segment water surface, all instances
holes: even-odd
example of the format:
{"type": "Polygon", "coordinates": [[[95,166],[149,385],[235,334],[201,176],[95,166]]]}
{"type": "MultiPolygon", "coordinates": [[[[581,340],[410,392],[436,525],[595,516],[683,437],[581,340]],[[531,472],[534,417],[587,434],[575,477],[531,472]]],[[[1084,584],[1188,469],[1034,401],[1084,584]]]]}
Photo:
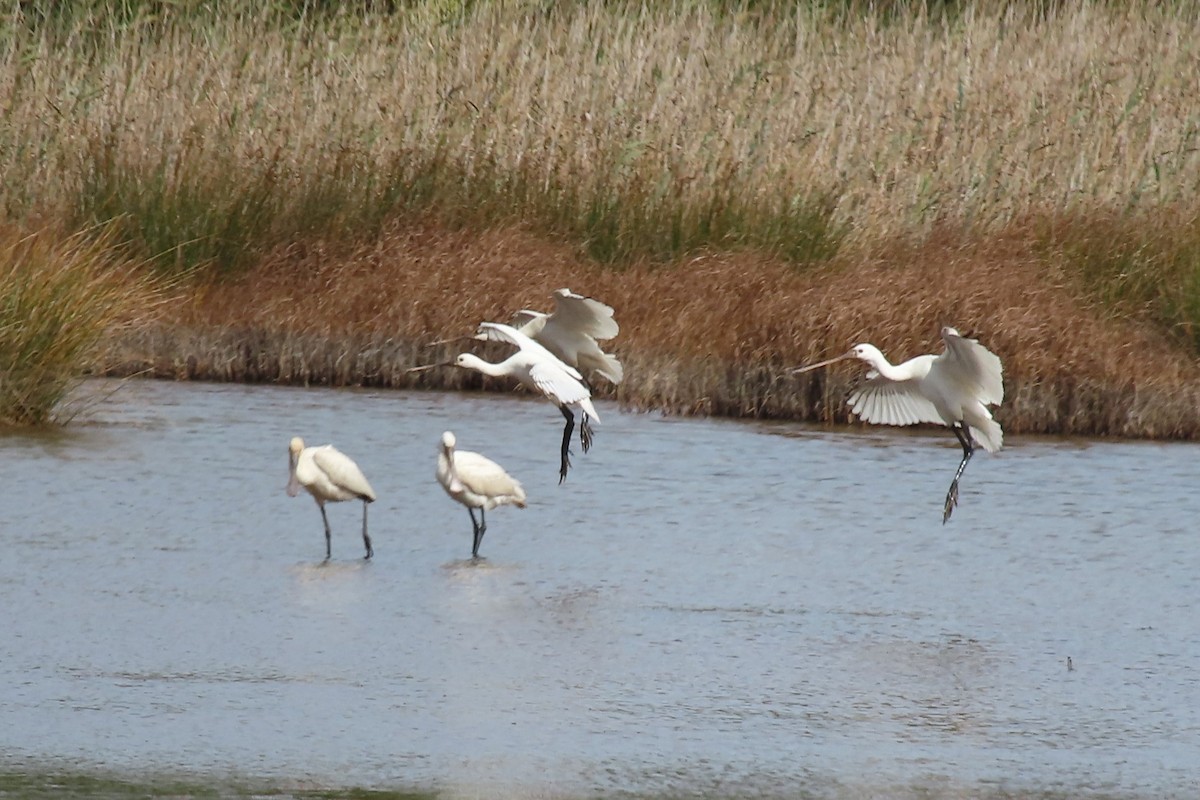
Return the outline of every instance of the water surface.
{"type": "MultiPolygon", "coordinates": [[[[961,452],[949,432],[817,427],[628,415],[604,403],[595,446],[558,486],[559,414],[547,403],[529,397],[129,382],[64,431],[0,435],[0,477],[5,488],[0,595],[7,623],[0,644],[0,768],[54,767],[276,777],[333,786],[428,787],[484,796],[607,792],[919,797],[1014,792],[1196,797],[1200,792],[1200,648],[1195,445],[1011,437],[1000,455],[978,454],[963,479],[961,504],[948,526],[941,525],[941,502],[961,452]],[[298,433],[311,444],[333,442],[358,461],[380,497],[369,511],[376,558],[363,562],[359,503],[330,504],[334,558],[326,563],[319,511],[309,497],[287,498],[287,440],[298,433]],[[471,521],[433,480],[437,442],[447,428],[524,481],[530,507],[491,511],[480,562],[470,561],[471,521]]],[[[98,381],[84,390],[100,398],[112,385],[98,381]]]]}

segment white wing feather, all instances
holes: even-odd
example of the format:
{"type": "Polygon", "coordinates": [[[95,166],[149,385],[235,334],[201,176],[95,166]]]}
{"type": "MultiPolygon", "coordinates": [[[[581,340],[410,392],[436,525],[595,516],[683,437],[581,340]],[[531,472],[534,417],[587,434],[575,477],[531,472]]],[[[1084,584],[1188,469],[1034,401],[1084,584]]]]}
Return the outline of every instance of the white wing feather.
{"type": "Polygon", "coordinates": [[[970,394],[986,405],[1000,405],[1003,400],[1002,364],[999,358],[976,340],[963,337],[950,327],[942,331],[947,350],[938,358],[938,368],[970,394]]]}
{"type": "Polygon", "coordinates": [[[520,332],[532,338],[536,338],[546,325],[549,315],[544,313],[527,309],[522,309],[513,315],[510,325],[520,332]]]}
{"type": "Polygon", "coordinates": [[[373,501],[377,498],[375,493],[362,472],[354,461],[334,447],[328,445],[313,449],[313,462],[329,479],[335,485],[357,496],[367,498],[373,501]]]}
{"type": "Polygon", "coordinates": [[[851,392],[848,401],[852,411],[861,419],[870,423],[903,426],[924,422],[939,423],[944,422],[933,404],[918,392],[918,380],[893,381],[872,372],[866,381],[851,392]]]}
{"type": "Polygon", "coordinates": [[[556,363],[540,362],[532,365],[529,370],[531,379],[539,391],[565,405],[579,405],[596,423],[600,421],[592,403],[589,390],[578,379],[570,380],[560,367],[566,366],[556,359],[556,363]]]}
{"type": "Polygon", "coordinates": [[[564,287],[554,292],[556,309],[547,322],[548,326],[558,327],[566,331],[589,336],[597,340],[603,340],[615,337],[619,332],[619,327],[613,316],[614,312],[613,308],[597,300],[574,293],[564,287]]]}

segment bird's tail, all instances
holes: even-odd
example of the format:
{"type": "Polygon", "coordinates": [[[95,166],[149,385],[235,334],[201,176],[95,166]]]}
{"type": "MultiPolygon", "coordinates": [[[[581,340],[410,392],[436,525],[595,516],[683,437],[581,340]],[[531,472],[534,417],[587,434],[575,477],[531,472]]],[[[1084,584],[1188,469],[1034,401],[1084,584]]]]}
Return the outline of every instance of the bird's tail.
{"type": "Polygon", "coordinates": [[[964,417],[965,421],[972,429],[973,438],[989,453],[994,453],[1002,447],[1003,441],[1003,432],[999,423],[994,420],[986,407],[980,405],[973,409],[968,409],[968,413],[964,417]]]}
{"type": "Polygon", "coordinates": [[[600,423],[598,415],[589,396],[584,398],[578,402],[579,407],[586,413],[591,420],[598,424],[600,423]]]}

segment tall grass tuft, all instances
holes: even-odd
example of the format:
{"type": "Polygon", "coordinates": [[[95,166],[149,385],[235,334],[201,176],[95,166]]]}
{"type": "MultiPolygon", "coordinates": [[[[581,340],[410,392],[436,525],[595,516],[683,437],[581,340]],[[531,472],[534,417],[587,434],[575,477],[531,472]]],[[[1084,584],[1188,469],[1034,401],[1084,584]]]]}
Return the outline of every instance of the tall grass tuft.
{"type": "Polygon", "coordinates": [[[48,229],[27,235],[11,227],[0,229],[0,422],[13,425],[36,425],[50,422],[69,389],[93,365],[92,358],[102,338],[146,315],[154,308],[157,292],[144,267],[129,264],[114,239],[115,228],[61,237],[48,229]]]}

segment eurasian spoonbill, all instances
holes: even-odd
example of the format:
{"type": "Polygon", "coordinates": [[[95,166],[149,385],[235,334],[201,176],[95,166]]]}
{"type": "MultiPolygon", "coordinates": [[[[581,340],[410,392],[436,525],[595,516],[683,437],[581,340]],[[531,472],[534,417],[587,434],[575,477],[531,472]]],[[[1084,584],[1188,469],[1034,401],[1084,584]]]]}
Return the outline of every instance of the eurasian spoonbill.
{"type": "Polygon", "coordinates": [[[478,550],[487,529],[485,511],[504,505],[514,505],[520,508],[526,508],[526,495],[520,483],[513,478],[495,462],[475,452],[456,450],[456,437],[451,431],[443,432],[436,470],[437,479],[449,496],[466,507],[470,514],[473,527],[472,558],[478,557],[478,550]],[[476,521],[474,511],[477,507],[480,511],[480,520],[476,521]]]}
{"type": "Polygon", "coordinates": [[[905,426],[922,422],[941,423],[951,428],[963,449],[963,455],[945,499],[943,523],[947,522],[958,502],[959,481],[974,452],[974,439],[990,453],[1000,450],[1004,432],[986,407],[1003,402],[1002,361],[976,340],[963,337],[953,328],[944,326],[940,332],[947,348],[939,355],[922,355],[893,366],[874,345],[858,344],[846,354],[795,370],[800,373],[843,360],[856,359],[866,362],[872,368],[865,381],[849,394],[848,403],[855,414],[868,423],[905,426]]]}
{"type": "Polygon", "coordinates": [[[586,375],[591,372],[596,372],[614,384],[619,384],[623,378],[623,367],[615,356],[602,351],[597,342],[613,338],[619,333],[619,327],[614,318],[612,307],[592,298],[575,293],[565,287],[554,291],[555,310],[550,314],[524,309],[514,315],[513,327],[541,344],[561,360],[586,375]]]}
{"type": "Polygon", "coordinates": [[[367,528],[367,505],[376,500],[376,495],[360,469],[354,461],[331,445],[305,447],[301,438],[293,437],[289,447],[290,477],[287,487],[288,496],[296,497],[302,487],[312,495],[321,511],[326,541],[326,559],[331,558],[331,532],[325,509],[325,503],[359,499],[363,501],[362,535],[366,551],[365,559],[369,559],[374,555],[367,528]]]}
{"type": "Polygon", "coordinates": [[[409,372],[417,372],[438,367],[449,366],[475,370],[491,377],[514,377],[523,385],[556,404],[566,421],[561,444],[560,484],[564,481],[570,466],[569,445],[575,422],[572,406],[578,406],[584,415],[580,424],[580,441],[585,454],[590,448],[593,437],[590,421],[601,422],[591,400],[591,395],[578,370],[566,364],[528,336],[505,324],[485,322],[479,325],[478,337],[490,340],[506,342],[519,348],[517,352],[497,364],[488,362],[470,353],[462,353],[453,361],[410,368],[409,372]]]}

